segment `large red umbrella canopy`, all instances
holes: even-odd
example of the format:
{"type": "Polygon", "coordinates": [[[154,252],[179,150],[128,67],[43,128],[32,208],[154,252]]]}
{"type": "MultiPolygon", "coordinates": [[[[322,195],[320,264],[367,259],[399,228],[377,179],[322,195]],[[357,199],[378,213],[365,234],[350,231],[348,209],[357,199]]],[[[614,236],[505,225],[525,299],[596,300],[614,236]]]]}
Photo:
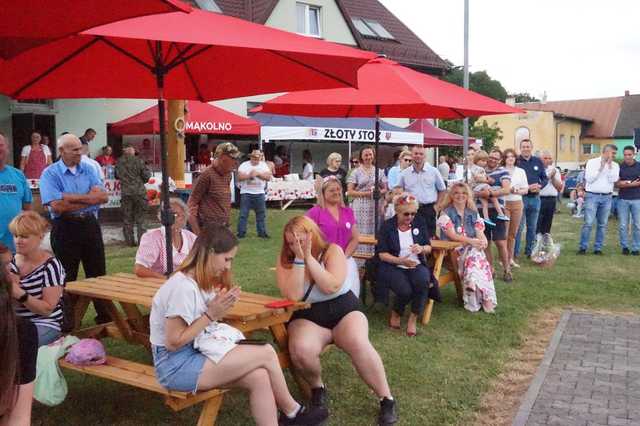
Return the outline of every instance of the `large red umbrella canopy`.
{"type": "MultiPolygon", "coordinates": [[[[187,105],[187,112],[185,116],[185,134],[205,134],[251,136],[256,136],[260,134],[260,124],[256,121],[243,117],[209,104],[197,101],[189,101],[187,105]]],[[[123,120],[109,124],[109,133],[117,135],[159,134],[160,128],[158,106],[155,105],[147,109],[123,120]]]]}
{"type": "Polygon", "coordinates": [[[192,8],[178,0],[25,0],[0,0],[0,58],[10,58],[26,50],[69,35],[75,34],[96,26],[125,19],[153,14],[180,11],[189,12],[192,8]]]}
{"type": "MultiPolygon", "coordinates": [[[[409,130],[421,133],[424,135],[424,146],[431,147],[451,146],[456,147],[463,147],[463,137],[459,135],[439,128],[430,123],[427,119],[417,119],[406,128],[409,130]]],[[[470,139],[468,143],[475,143],[475,139],[470,139]]]]}
{"type": "MultiPolygon", "coordinates": [[[[0,65],[0,92],[19,99],[56,98],[157,98],[160,127],[163,207],[162,222],[165,227],[166,247],[172,247],[170,227],[174,221],[170,212],[164,122],[164,99],[185,99],[205,101],[295,90],[319,89],[357,86],[357,69],[373,57],[372,53],[295,34],[215,13],[196,10],[188,14],[180,12],[136,18],[105,25],[31,49],[0,65]]],[[[166,250],[167,265],[172,265],[172,251],[166,250]]]]}
{"type": "Polygon", "coordinates": [[[416,71],[384,58],[375,58],[358,70],[358,89],[349,88],[343,89],[306,91],[286,94],[264,103],[261,108],[262,112],[279,114],[338,117],[373,117],[377,115],[387,117],[435,118],[452,119],[484,115],[514,113],[522,111],[506,104],[416,71]]]}
{"type": "Polygon", "coordinates": [[[0,66],[0,92],[15,98],[155,98],[158,94],[157,72],[162,73],[164,99],[194,99],[205,101],[285,91],[356,86],[357,80],[357,69],[373,57],[372,53],[287,32],[216,13],[195,10],[188,14],[179,12],[135,18],[106,25],[32,49],[0,66]]]}

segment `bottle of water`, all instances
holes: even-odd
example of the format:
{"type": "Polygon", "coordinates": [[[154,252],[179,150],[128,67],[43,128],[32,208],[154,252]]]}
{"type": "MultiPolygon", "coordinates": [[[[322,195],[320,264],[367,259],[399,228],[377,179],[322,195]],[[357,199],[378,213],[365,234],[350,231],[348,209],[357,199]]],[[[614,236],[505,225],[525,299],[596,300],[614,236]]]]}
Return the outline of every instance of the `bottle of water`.
{"type": "Polygon", "coordinates": [[[108,165],[104,168],[106,169],[105,172],[106,179],[111,179],[109,180],[115,179],[115,171],[113,166],[112,165],[108,165]]]}

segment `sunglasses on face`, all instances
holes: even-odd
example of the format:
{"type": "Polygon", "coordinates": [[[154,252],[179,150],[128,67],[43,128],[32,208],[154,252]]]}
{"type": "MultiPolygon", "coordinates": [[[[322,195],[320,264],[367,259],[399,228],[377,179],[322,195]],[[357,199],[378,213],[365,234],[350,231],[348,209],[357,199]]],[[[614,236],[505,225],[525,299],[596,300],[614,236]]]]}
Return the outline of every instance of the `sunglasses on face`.
{"type": "Polygon", "coordinates": [[[417,212],[405,212],[401,214],[404,216],[407,217],[415,217],[417,214],[417,212]]]}
{"type": "Polygon", "coordinates": [[[405,162],[412,162],[412,159],[408,158],[406,158],[401,161],[405,162]]]}

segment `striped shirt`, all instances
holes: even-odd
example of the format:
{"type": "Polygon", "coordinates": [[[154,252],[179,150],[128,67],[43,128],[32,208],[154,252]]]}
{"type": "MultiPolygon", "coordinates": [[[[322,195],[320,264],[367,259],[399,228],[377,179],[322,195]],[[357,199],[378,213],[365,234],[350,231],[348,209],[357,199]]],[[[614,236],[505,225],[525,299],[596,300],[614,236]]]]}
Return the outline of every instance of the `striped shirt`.
{"type": "MultiPolygon", "coordinates": [[[[164,227],[146,231],[141,238],[136,255],[135,263],[160,274],[165,274],[167,271],[166,265],[165,232],[164,227]]],[[[180,251],[173,247],[173,271],[185,260],[194,244],[197,236],[186,229],[182,229],[181,233],[182,237],[182,245],[180,251]]]]}
{"type": "Polygon", "coordinates": [[[190,215],[197,218],[201,224],[206,223],[215,223],[223,225],[229,225],[230,221],[231,205],[231,192],[230,185],[232,173],[224,174],[220,173],[214,164],[201,173],[196,182],[188,201],[188,206],[190,215]]]}
{"type": "MultiPolygon", "coordinates": [[[[37,267],[31,272],[20,279],[20,285],[31,297],[35,298],[42,299],[43,295],[43,291],[45,287],[64,286],[65,282],[65,271],[60,261],[56,257],[51,257],[46,261],[37,267]]],[[[17,305],[16,310],[17,315],[30,320],[37,325],[48,326],[60,331],[63,318],[62,301],[62,296],[57,305],[49,316],[42,316],[32,312],[22,304],[17,305]]],[[[11,265],[12,272],[17,273],[18,269],[14,261],[11,265]]]]}

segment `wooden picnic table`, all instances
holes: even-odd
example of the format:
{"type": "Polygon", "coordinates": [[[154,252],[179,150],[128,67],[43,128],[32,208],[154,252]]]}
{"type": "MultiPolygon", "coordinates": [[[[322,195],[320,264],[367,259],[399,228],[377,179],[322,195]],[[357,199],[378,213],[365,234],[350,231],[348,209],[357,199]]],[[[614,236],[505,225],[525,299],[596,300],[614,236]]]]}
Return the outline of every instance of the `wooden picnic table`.
{"type": "MultiPolygon", "coordinates": [[[[450,283],[455,283],[457,298],[459,304],[463,305],[463,292],[462,283],[457,272],[457,255],[455,249],[461,246],[461,243],[457,242],[431,239],[432,255],[434,258],[433,275],[437,278],[440,288],[450,283]],[[447,268],[447,272],[443,272],[443,264],[447,268]]],[[[430,320],[434,304],[433,300],[429,299],[421,320],[422,324],[427,324],[430,320]]],[[[377,240],[374,235],[368,234],[360,234],[359,243],[365,245],[377,245],[377,240]]],[[[355,252],[353,257],[359,259],[368,259],[374,255],[367,253],[361,253],[355,252]]]]}
{"type": "MultiPolygon", "coordinates": [[[[77,297],[74,307],[75,330],[72,334],[81,337],[113,337],[150,348],[148,316],[144,315],[140,308],[151,308],[153,297],[165,280],[157,278],[140,278],[132,274],[124,273],[115,274],[66,283],[65,291],[77,297]],[[105,302],[114,322],[81,329],[80,324],[92,299],[99,299],[105,302]],[[123,311],[117,309],[116,302],[120,305],[123,311]]],[[[295,302],[291,307],[272,309],[264,305],[279,299],[273,297],[242,291],[238,301],[224,318],[224,322],[229,324],[246,333],[268,328],[276,342],[279,360],[283,369],[291,365],[288,349],[288,336],[285,324],[296,310],[309,308],[309,303],[295,302]]],[[[293,370],[293,376],[304,393],[309,391],[305,381],[293,370]]]]}

